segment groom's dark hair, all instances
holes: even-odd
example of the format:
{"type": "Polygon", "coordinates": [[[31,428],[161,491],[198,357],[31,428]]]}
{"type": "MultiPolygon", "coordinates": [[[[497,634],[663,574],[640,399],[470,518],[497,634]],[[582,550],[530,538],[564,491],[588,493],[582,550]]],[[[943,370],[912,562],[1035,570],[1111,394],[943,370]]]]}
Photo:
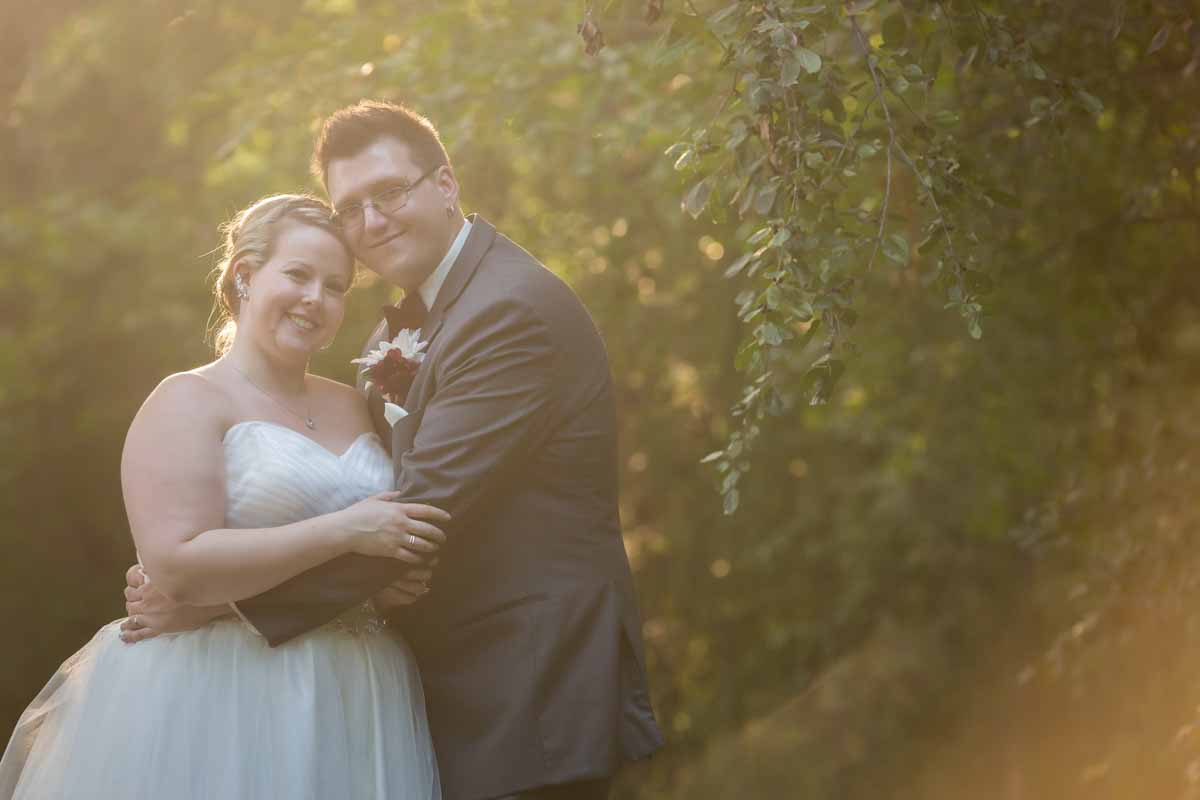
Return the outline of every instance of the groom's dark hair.
{"type": "Polygon", "coordinates": [[[335,112],[326,119],[316,140],[311,167],[313,174],[325,185],[328,167],[331,161],[341,158],[353,157],[379,138],[386,136],[394,137],[408,146],[418,167],[427,170],[451,163],[435,127],[426,117],[404,106],[386,101],[363,100],[335,112]]]}

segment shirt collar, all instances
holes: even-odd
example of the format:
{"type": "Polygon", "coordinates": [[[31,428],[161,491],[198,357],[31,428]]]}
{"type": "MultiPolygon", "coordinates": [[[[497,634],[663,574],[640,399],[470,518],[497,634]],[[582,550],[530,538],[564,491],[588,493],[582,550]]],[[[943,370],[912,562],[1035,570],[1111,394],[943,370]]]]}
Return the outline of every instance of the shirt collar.
{"type": "Polygon", "coordinates": [[[465,244],[472,225],[470,221],[464,219],[462,227],[438,266],[425,280],[418,289],[419,294],[427,309],[432,309],[441,287],[465,244]]]}

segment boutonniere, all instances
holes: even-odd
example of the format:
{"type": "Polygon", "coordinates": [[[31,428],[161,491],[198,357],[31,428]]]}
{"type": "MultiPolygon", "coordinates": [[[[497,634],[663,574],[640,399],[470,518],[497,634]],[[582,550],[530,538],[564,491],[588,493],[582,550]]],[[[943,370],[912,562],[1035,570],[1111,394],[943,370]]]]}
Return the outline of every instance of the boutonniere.
{"type": "Polygon", "coordinates": [[[362,366],[362,373],[367,380],[368,389],[372,384],[379,390],[385,401],[385,416],[389,424],[393,425],[409,413],[399,405],[403,402],[419,366],[423,362],[428,342],[419,341],[420,329],[403,329],[392,339],[382,341],[377,349],[371,351],[361,358],[353,359],[351,363],[362,366]]]}

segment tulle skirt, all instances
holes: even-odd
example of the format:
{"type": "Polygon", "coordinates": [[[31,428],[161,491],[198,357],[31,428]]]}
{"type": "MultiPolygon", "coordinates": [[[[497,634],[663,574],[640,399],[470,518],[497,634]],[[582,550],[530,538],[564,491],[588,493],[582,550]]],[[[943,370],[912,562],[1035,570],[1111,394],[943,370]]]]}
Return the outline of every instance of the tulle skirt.
{"type": "Polygon", "coordinates": [[[240,621],[222,620],[202,629],[127,645],[119,640],[119,621],[101,628],[92,641],[66,661],[20,719],[0,764],[0,799],[43,800],[110,798],[125,800],[341,800],[433,800],[441,795],[416,664],[405,644],[387,631],[356,632],[325,627],[273,649],[240,621]]]}

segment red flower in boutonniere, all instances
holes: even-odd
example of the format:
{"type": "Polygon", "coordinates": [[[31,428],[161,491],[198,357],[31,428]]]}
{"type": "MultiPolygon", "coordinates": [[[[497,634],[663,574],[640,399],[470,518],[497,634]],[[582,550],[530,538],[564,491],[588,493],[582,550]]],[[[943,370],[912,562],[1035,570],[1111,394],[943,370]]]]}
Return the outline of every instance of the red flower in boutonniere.
{"type": "Polygon", "coordinates": [[[378,388],[384,399],[392,403],[399,404],[403,402],[417,370],[424,359],[427,342],[418,342],[419,329],[402,329],[391,341],[383,340],[377,349],[371,351],[363,358],[354,359],[351,363],[364,365],[363,372],[369,383],[378,388]]]}

